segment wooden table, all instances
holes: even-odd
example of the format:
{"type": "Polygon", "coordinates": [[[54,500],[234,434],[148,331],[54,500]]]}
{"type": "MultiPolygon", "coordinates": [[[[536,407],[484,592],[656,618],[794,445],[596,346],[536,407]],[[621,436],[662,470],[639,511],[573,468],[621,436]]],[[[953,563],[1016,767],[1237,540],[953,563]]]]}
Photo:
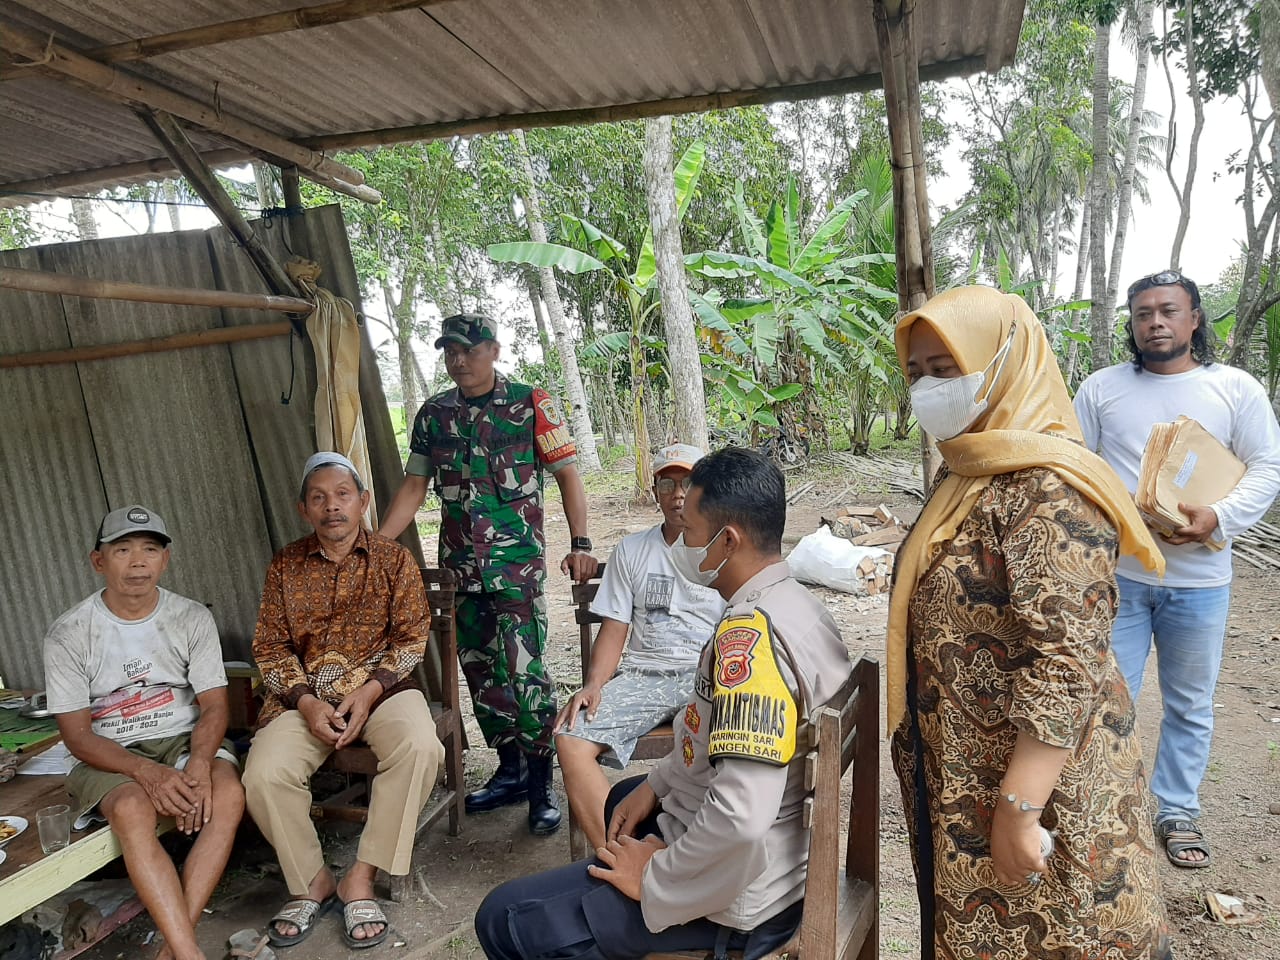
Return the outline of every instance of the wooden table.
{"type": "Polygon", "coordinates": [[[7,859],[0,865],[0,924],[4,924],[45,901],[120,856],[122,852],[117,839],[109,828],[99,824],[82,833],[71,833],[72,841],[66,848],[46,856],[40,846],[36,813],[43,807],[70,802],[63,776],[19,776],[6,783],[0,783],[0,815],[25,817],[29,822],[28,829],[2,847],[7,859]]]}

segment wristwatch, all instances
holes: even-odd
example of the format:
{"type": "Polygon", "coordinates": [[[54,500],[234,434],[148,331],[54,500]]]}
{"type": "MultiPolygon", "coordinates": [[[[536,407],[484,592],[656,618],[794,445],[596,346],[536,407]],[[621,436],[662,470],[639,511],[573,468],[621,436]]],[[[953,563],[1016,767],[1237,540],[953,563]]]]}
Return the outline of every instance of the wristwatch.
{"type": "Polygon", "coordinates": [[[571,550],[575,552],[585,552],[590,553],[592,549],[592,542],[589,537],[583,536],[575,536],[571,538],[571,550]]]}

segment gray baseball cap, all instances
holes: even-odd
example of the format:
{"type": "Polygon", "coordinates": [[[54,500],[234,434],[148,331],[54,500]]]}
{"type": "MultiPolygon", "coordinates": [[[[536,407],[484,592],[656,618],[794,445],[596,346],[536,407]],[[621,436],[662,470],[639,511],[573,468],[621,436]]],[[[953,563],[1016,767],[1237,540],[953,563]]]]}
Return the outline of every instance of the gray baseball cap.
{"type": "Polygon", "coordinates": [[[139,504],[133,504],[109,512],[100,523],[96,538],[96,545],[113,542],[131,534],[146,533],[156,536],[167,545],[172,542],[163,519],[151,509],[139,504]]]}

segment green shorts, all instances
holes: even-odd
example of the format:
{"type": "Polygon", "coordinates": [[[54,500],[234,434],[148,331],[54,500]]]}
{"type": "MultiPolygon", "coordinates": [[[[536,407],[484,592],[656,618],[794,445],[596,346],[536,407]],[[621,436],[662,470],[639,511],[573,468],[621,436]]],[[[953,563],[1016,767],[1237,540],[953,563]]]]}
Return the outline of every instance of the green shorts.
{"type": "MultiPolygon", "coordinates": [[[[127,775],[100,770],[82,762],[77,764],[67,776],[66,788],[72,799],[72,810],[76,818],[93,810],[107,794],[120,785],[135,782],[127,775]]],[[[181,770],[189,759],[191,735],[187,733],[165,738],[138,741],[125,747],[130,753],[181,770]]],[[[215,757],[239,765],[234,746],[230,740],[224,739],[215,757]]]]}

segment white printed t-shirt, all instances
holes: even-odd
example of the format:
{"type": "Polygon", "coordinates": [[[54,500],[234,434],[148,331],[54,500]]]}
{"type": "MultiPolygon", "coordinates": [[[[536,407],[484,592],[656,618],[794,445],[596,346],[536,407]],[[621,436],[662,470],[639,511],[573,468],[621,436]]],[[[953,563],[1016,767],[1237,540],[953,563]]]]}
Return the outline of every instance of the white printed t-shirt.
{"type": "Polygon", "coordinates": [[[665,671],[696,668],[701,649],[713,634],[725,607],[724,601],[716,590],[691,583],[676,571],[660,524],[648,530],[625,537],[615,547],[590,610],[598,616],[630,624],[631,630],[620,669],[647,671],[665,671]]]}
{"type": "Polygon", "coordinates": [[[49,711],[67,713],[89,708],[94,733],[125,746],[143,740],[165,738],[191,732],[201,714],[195,697],[206,690],[227,686],[221,648],[213,617],[203,605],[161,588],[158,604],[150,615],[138,621],[121,620],[107,608],[100,590],[63,614],[51,627],[44,642],[44,662],[49,711]]]}
{"type": "Polygon", "coordinates": [[[1178,374],[1157,374],[1126,362],[1096,371],[1080,387],[1073,402],[1086,445],[1112,466],[1131,494],[1136,490],[1142,454],[1154,423],[1171,422],[1183,414],[1196,420],[1247,465],[1247,472],[1232,492],[1212,506],[1219,521],[1218,533],[1229,540],[1226,549],[1215,552],[1199,543],[1173,545],[1156,538],[1168,566],[1163,580],[1143,567],[1134,556],[1121,555],[1116,573],[1145,584],[1178,588],[1223,586],[1232,580],[1232,558],[1229,539],[1241,534],[1264,516],[1280,489],[1280,426],[1264,389],[1249,373],[1225,364],[1202,365],[1178,374]]]}

